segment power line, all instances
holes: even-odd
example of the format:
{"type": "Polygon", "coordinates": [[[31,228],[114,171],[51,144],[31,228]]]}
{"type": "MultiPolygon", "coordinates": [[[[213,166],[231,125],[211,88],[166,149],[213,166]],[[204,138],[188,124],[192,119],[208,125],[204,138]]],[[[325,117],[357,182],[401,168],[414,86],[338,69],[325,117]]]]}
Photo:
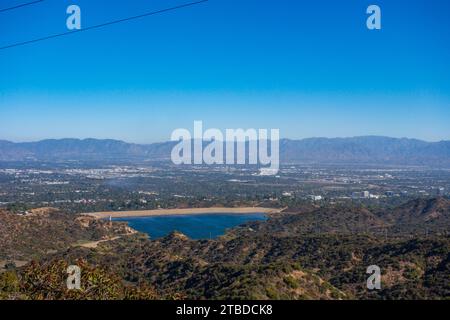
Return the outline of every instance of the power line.
{"type": "MultiPolygon", "coordinates": [[[[77,30],[65,32],[31,40],[26,41],[13,44],[1,47],[0,46],[0,50],[2,50],[24,45],[38,42],[59,37],[65,36],[67,35],[100,28],[107,26],[124,22],[145,17],[179,9],[195,5],[209,1],[210,0],[199,0],[201,1],[192,2],[172,7],[142,14],[109,22],[96,25],[84,28],[77,30]]],[[[45,1],[41,0],[39,1],[45,1]]]]}
{"type": "Polygon", "coordinates": [[[0,9],[0,13],[7,11],[13,10],[16,9],[23,7],[28,6],[39,3],[44,1],[46,0],[36,0],[36,1],[25,3],[11,7],[3,9],[0,9]]]}

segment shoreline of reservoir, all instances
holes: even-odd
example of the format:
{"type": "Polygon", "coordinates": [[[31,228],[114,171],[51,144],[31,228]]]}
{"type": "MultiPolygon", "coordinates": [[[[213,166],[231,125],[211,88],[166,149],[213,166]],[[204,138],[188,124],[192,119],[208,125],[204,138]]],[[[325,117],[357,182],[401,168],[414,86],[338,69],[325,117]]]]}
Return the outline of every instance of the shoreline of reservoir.
{"type": "Polygon", "coordinates": [[[138,217],[161,216],[191,215],[212,214],[240,214],[263,213],[269,214],[272,213],[277,213],[281,211],[281,209],[260,207],[240,207],[236,208],[214,207],[209,208],[195,208],[173,209],[161,209],[147,210],[125,211],[98,212],[86,213],[81,213],[81,215],[87,215],[99,219],[110,218],[138,217]]]}

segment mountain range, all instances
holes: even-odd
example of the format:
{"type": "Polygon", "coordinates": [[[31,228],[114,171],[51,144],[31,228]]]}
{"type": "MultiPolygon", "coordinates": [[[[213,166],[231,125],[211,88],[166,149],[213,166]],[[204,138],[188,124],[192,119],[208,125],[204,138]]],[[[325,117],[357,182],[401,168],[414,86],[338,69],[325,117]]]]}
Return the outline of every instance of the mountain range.
{"type": "MultiPolygon", "coordinates": [[[[436,166],[450,168],[450,141],[430,142],[415,139],[382,137],[383,136],[363,136],[347,138],[309,138],[300,140],[280,139],[280,157],[281,163],[353,164],[419,165],[436,166]]],[[[137,144],[108,139],[51,139],[34,142],[24,142],[16,143],[0,139],[0,161],[23,161],[27,160],[42,161],[62,161],[66,160],[95,161],[124,161],[169,160],[171,151],[176,142],[167,142],[148,144],[137,144]]]]}

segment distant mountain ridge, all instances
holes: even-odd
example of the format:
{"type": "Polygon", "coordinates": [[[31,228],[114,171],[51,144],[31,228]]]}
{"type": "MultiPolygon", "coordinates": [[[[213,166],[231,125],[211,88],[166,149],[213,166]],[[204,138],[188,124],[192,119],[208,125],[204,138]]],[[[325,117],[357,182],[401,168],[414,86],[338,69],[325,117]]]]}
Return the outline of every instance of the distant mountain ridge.
{"type": "MultiPolygon", "coordinates": [[[[309,138],[300,140],[280,139],[280,159],[282,163],[354,164],[420,165],[450,167],[450,141],[430,142],[415,139],[383,137],[379,136],[363,136],[348,138],[309,138]]],[[[148,144],[137,144],[109,139],[102,140],[98,139],[51,139],[41,141],[16,143],[0,139],[0,161],[19,161],[30,160],[43,161],[66,160],[93,160],[97,161],[108,160],[124,160],[128,161],[139,160],[170,160],[170,153],[176,142],[168,142],[148,144]]]]}
{"type": "Polygon", "coordinates": [[[280,157],[285,162],[308,162],[331,163],[378,163],[402,165],[441,165],[447,167],[450,165],[450,141],[430,142],[415,139],[399,138],[394,138],[378,136],[360,136],[362,137],[344,138],[312,138],[300,140],[284,140],[280,141],[280,157]]]}

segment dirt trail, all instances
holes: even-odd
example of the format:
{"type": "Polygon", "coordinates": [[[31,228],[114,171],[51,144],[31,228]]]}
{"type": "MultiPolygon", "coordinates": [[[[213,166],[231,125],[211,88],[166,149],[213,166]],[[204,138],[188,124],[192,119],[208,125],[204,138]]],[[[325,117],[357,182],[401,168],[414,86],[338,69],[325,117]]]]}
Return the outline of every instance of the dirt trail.
{"type": "Polygon", "coordinates": [[[113,241],[121,238],[125,236],[129,236],[137,233],[138,232],[133,230],[133,232],[128,233],[109,238],[96,241],[87,242],[82,244],[77,244],[73,246],[88,248],[97,248],[99,244],[110,241],[113,241]]]}
{"type": "Polygon", "coordinates": [[[102,240],[89,242],[81,244],[79,244],[76,246],[87,248],[95,248],[101,243],[116,240],[120,238],[120,236],[119,236],[111,238],[102,240]]]}

